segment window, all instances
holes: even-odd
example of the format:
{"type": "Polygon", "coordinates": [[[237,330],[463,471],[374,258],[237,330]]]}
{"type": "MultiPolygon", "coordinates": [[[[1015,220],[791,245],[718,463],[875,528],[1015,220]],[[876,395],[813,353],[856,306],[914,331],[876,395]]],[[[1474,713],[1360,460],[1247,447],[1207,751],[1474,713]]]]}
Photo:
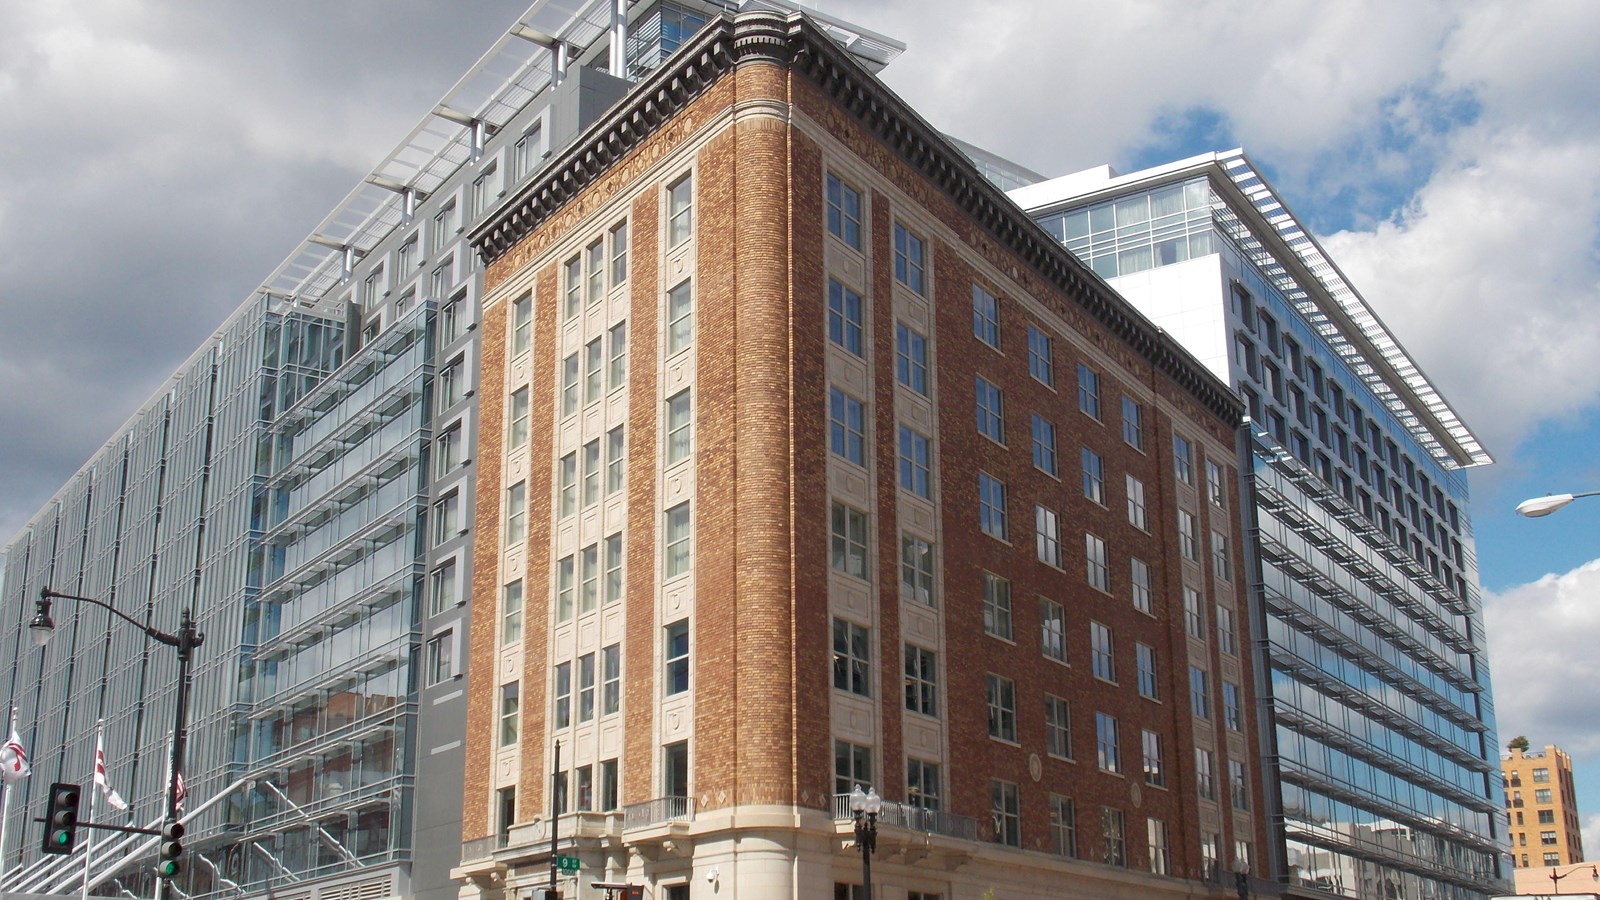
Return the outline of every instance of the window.
{"type": "Polygon", "coordinates": [[[984,616],[984,630],[988,634],[1010,641],[1013,637],[1010,585],[1009,581],[993,573],[986,572],[982,574],[983,584],[984,616]]]}
{"type": "MultiPolygon", "coordinates": [[[[620,711],[621,686],[620,667],[620,645],[614,644],[602,649],[602,715],[611,715],[620,711]]],[[[613,799],[612,806],[616,805],[613,799]]]]}
{"type": "Polygon", "coordinates": [[[571,706],[572,674],[570,661],[555,665],[553,673],[554,720],[556,728],[568,728],[571,723],[571,706]]]}
{"type": "Polygon", "coordinates": [[[608,329],[609,348],[608,389],[614,391],[625,385],[627,374],[627,321],[622,321],[608,329]]]}
{"type": "Polygon", "coordinates": [[[1141,733],[1143,777],[1146,784],[1157,786],[1165,786],[1165,780],[1161,734],[1144,728],[1141,733]]]}
{"type": "Polygon", "coordinates": [[[1114,682],[1116,681],[1114,654],[1113,633],[1109,626],[1096,622],[1090,622],[1092,670],[1095,677],[1114,682]]]}
{"type": "Polygon", "coordinates": [[[867,788],[872,786],[872,748],[835,739],[835,771],[836,775],[835,794],[848,795],[856,787],[867,788]]]}
{"type": "Polygon", "coordinates": [[[1080,410],[1098,420],[1101,415],[1100,408],[1099,377],[1097,373],[1086,365],[1080,363],[1077,368],[1078,376],[1078,400],[1080,410]]]}
{"type": "Polygon", "coordinates": [[[1150,817],[1147,821],[1147,839],[1149,847],[1150,872],[1157,875],[1166,875],[1170,873],[1171,867],[1168,840],[1168,828],[1165,822],[1150,817]]]}
{"type": "Polygon", "coordinates": [[[489,209],[494,198],[493,189],[497,167],[493,161],[483,168],[482,173],[472,182],[472,194],[471,209],[480,216],[484,215],[489,209]]]}
{"type": "Polygon", "coordinates": [[[509,646],[521,641],[522,633],[524,591],[522,580],[517,580],[503,586],[501,617],[501,642],[509,646]]]}
{"type": "Polygon", "coordinates": [[[457,604],[457,567],[455,559],[449,559],[434,569],[430,574],[429,615],[438,615],[457,604]]]}
{"type": "Polygon", "coordinates": [[[516,787],[498,789],[497,794],[496,834],[498,847],[508,846],[510,829],[515,820],[515,801],[516,787]]]}
{"type": "Polygon", "coordinates": [[[578,658],[578,722],[593,721],[596,709],[596,675],[595,654],[589,653],[578,658]]]}
{"type": "Polygon", "coordinates": [[[1130,572],[1130,578],[1132,586],[1132,601],[1135,608],[1140,611],[1148,614],[1152,613],[1152,598],[1149,565],[1137,558],[1131,558],[1130,572]]]}
{"type": "Polygon", "coordinates": [[[509,407],[510,419],[508,431],[509,445],[512,449],[520,448],[527,443],[529,432],[529,389],[524,387],[511,394],[509,407]]]}
{"type": "Polygon", "coordinates": [[[564,358],[562,365],[561,410],[562,417],[574,414],[579,407],[579,359],[577,353],[573,353],[564,358]]]}
{"type": "Polygon", "coordinates": [[[519,732],[519,681],[502,685],[500,695],[500,717],[499,746],[508,747],[516,744],[519,732]]]}
{"type": "Polygon", "coordinates": [[[1240,761],[1230,760],[1228,764],[1229,772],[1229,787],[1231,803],[1233,808],[1246,811],[1250,810],[1248,782],[1244,764],[1240,761]]]}
{"type": "Polygon", "coordinates": [[[833,687],[864,697],[870,696],[869,680],[870,670],[870,642],[868,630],[864,627],[840,618],[834,618],[832,623],[833,645],[833,687]]]}
{"type": "Polygon", "coordinates": [[[1217,800],[1214,760],[1210,749],[1195,747],[1196,773],[1199,796],[1205,800],[1217,800]]]}
{"type": "Polygon", "coordinates": [[[909,805],[923,810],[936,811],[942,807],[942,792],[939,768],[937,764],[913,758],[907,758],[907,801],[909,805]]]}
{"type": "Polygon", "coordinates": [[[610,231],[611,252],[610,261],[611,280],[614,286],[624,283],[628,276],[628,263],[629,237],[628,224],[625,220],[612,227],[610,231]]]}
{"type": "Polygon", "coordinates": [[[984,533],[1003,541],[1007,539],[1006,487],[1004,483],[984,472],[979,472],[980,528],[984,533]]]}
{"type": "Polygon", "coordinates": [[[1064,857],[1077,858],[1075,801],[1071,798],[1056,794],[1050,794],[1050,818],[1054,852],[1064,857]]]}
{"type": "MultiPolygon", "coordinates": [[[[462,334],[462,309],[465,304],[459,297],[451,299],[440,308],[438,319],[438,345],[442,347],[456,340],[462,334]]],[[[415,296],[409,291],[396,305],[397,316],[407,307],[415,296]]]]}
{"type": "Polygon", "coordinates": [[[692,174],[686,174],[667,187],[667,245],[669,249],[680,246],[691,238],[693,226],[693,187],[692,174]]]}
{"type": "Polygon", "coordinates": [[[1153,646],[1142,643],[1135,643],[1138,689],[1140,696],[1150,699],[1159,699],[1159,688],[1156,673],[1156,654],[1153,646]]]}
{"type": "Polygon", "coordinates": [[[1085,533],[1086,569],[1088,583],[1093,587],[1109,593],[1111,589],[1106,545],[1103,539],[1093,534],[1085,533]]]}
{"type": "Polygon", "coordinates": [[[452,360],[439,371],[437,378],[438,390],[436,412],[442,412],[459,403],[462,397],[466,379],[464,358],[458,357],[452,360]]]}
{"type": "Polygon", "coordinates": [[[1142,481],[1129,474],[1126,478],[1127,504],[1127,511],[1129,523],[1141,530],[1148,530],[1146,513],[1144,485],[1142,481]]]}
{"type": "Polygon", "coordinates": [[[860,467],[865,465],[864,450],[864,415],[862,401],[837,388],[829,388],[830,448],[834,454],[860,467]]]}
{"type": "Polygon", "coordinates": [[[1233,731],[1241,731],[1242,727],[1239,686],[1229,681],[1223,681],[1223,701],[1224,723],[1226,728],[1233,731]]]}
{"type": "Polygon", "coordinates": [[[1211,536],[1213,567],[1216,576],[1225,581],[1231,581],[1231,557],[1229,551],[1227,536],[1219,532],[1212,531],[1211,536]]]}
{"type": "Polygon", "coordinates": [[[454,676],[454,636],[452,630],[446,630],[432,638],[427,642],[425,666],[428,686],[436,685],[454,676]]]}
{"type": "Polygon", "coordinates": [[[1541,804],[1548,804],[1552,802],[1552,793],[1551,789],[1539,789],[1535,791],[1535,802],[1541,804]]]}
{"type": "MultiPolygon", "coordinates": [[[[1538,824],[1554,824],[1554,810],[1548,809],[1542,809],[1537,811],[1538,824]]],[[[1518,816],[1523,815],[1519,811],[1518,816]]]]}
{"type": "Polygon", "coordinates": [[[670,466],[689,457],[692,447],[692,422],[691,389],[685,389],[667,400],[666,429],[666,464],[670,466]]]}
{"type": "Polygon", "coordinates": [[[1092,502],[1104,506],[1105,501],[1103,461],[1099,454],[1087,448],[1082,448],[1081,455],[1083,490],[1084,496],[1092,502]]]}
{"type": "Polygon", "coordinates": [[[667,696],[676,695],[688,690],[690,681],[689,650],[689,633],[687,620],[680,620],[665,626],[664,665],[664,681],[667,696]]]}
{"type": "Polygon", "coordinates": [[[978,433],[983,435],[999,443],[1004,444],[1003,395],[998,387],[980,375],[976,377],[976,420],[978,433]]]}
{"type": "Polygon", "coordinates": [[[442,263],[433,269],[430,276],[430,294],[437,298],[442,298],[449,292],[453,284],[454,256],[447,256],[442,263]]]}
{"type": "Polygon", "coordinates": [[[558,490],[560,515],[564,517],[575,513],[577,509],[577,492],[578,476],[577,453],[565,454],[558,462],[558,490]]]}
{"type": "Polygon", "coordinates": [[[989,735],[993,738],[1015,743],[1017,739],[1016,718],[1015,685],[1011,680],[989,672],[987,679],[988,719],[989,735]]]}
{"type": "Polygon", "coordinates": [[[609,536],[605,539],[604,562],[604,579],[603,602],[609,604],[621,600],[623,592],[623,537],[620,532],[609,536]]]}
{"type": "Polygon", "coordinates": [[[621,490],[624,485],[626,468],[625,426],[620,425],[608,431],[606,441],[606,480],[605,491],[608,496],[621,490]]]}
{"type": "MultiPolygon", "coordinates": [[[[688,797],[690,788],[689,775],[688,742],[677,742],[663,746],[663,777],[662,782],[663,796],[674,797],[688,797]]],[[[688,894],[686,890],[682,897],[687,900],[688,894]]]]}
{"type": "Polygon", "coordinates": [[[894,227],[894,253],[895,279],[916,294],[925,295],[924,275],[925,263],[925,250],[923,240],[898,223],[894,227]]]}
{"type": "Polygon", "coordinates": [[[1535,783],[1548,783],[1550,779],[1548,768],[1536,768],[1532,770],[1532,781],[1535,783]]]}
{"type": "Polygon", "coordinates": [[[1033,466],[1053,476],[1058,476],[1055,427],[1052,422],[1034,413],[1032,417],[1032,434],[1033,466]]]}
{"type": "MultiPolygon", "coordinates": [[[[1558,866],[1561,862],[1561,856],[1559,852],[1548,852],[1543,854],[1543,865],[1548,867],[1551,866],[1558,866]]],[[[1526,854],[1523,858],[1526,859],[1526,854]]]]}
{"type": "Polygon", "coordinates": [[[853,249],[861,250],[861,193],[832,174],[828,173],[826,182],[827,230],[853,249]]]}
{"type": "Polygon", "coordinates": [[[581,811],[593,811],[593,767],[588,765],[576,768],[577,783],[576,798],[576,810],[581,811]]]}
{"type": "Polygon", "coordinates": [[[600,497],[601,457],[600,441],[597,439],[582,445],[582,506],[587,508],[598,502],[600,497]]]}
{"type": "Polygon", "coordinates": [[[1050,337],[1030,323],[1027,328],[1029,363],[1030,374],[1041,383],[1053,387],[1054,383],[1052,342],[1050,337]]]}
{"type": "Polygon", "coordinates": [[[1234,617],[1232,609],[1218,604],[1216,608],[1216,619],[1218,639],[1218,645],[1221,652],[1230,656],[1237,655],[1237,640],[1234,628],[1234,617]]]}
{"type": "Polygon", "coordinates": [[[1177,514],[1178,524],[1179,550],[1182,556],[1188,560],[1198,561],[1198,556],[1195,517],[1187,511],[1179,509],[1177,514]]]}
{"type": "Polygon", "coordinates": [[[418,250],[419,246],[417,234],[413,233],[401,244],[396,253],[395,278],[397,282],[403,282],[418,265],[418,250]]]}
{"type": "Polygon", "coordinates": [[[979,285],[975,283],[972,287],[972,296],[974,327],[974,333],[977,338],[992,347],[998,349],[1000,345],[998,298],[979,285]]]}
{"type": "Polygon", "coordinates": [[[928,392],[927,381],[927,347],[926,338],[903,323],[897,322],[896,329],[896,375],[898,382],[919,394],[926,396],[928,392]]]}
{"type": "Polygon", "coordinates": [[[525,483],[520,482],[508,489],[506,495],[506,517],[505,536],[507,546],[515,546],[526,540],[526,528],[527,512],[525,483]]]}
{"type": "Polygon", "coordinates": [[[1193,588],[1185,586],[1183,589],[1186,629],[1189,636],[1202,640],[1206,639],[1206,624],[1204,618],[1204,612],[1199,592],[1193,588]]]}
{"type": "Polygon", "coordinates": [[[571,320],[578,315],[582,307],[582,293],[583,285],[581,256],[574,256],[564,264],[564,297],[563,316],[564,320],[571,320]]]}
{"type": "Polygon", "coordinates": [[[1072,759],[1071,744],[1070,708],[1066,700],[1057,696],[1046,694],[1045,701],[1046,748],[1048,755],[1065,759],[1072,759]]]}
{"type": "Polygon", "coordinates": [[[667,355],[673,355],[686,349],[693,343],[693,304],[690,280],[685,280],[670,290],[667,299],[667,355]]]}
{"type": "Polygon", "coordinates": [[[670,578],[686,574],[690,571],[692,560],[690,508],[686,501],[665,512],[665,577],[670,578]]]}
{"type": "Polygon", "coordinates": [[[594,611],[598,604],[599,561],[598,552],[598,545],[592,544],[580,550],[580,576],[579,613],[587,613],[594,611]]]}
{"type": "Polygon", "coordinates": [[[1208,673],[1202,668],[1191,666],[1189,670],[1191,709],[1193,715],[1200,719],[1210,719],[1210,710],[1208,682],[1208,673]]]}
{"type": "Polygon", "coordinates": [[[1125,442],[1136,449],[1143,450],[1144,445],[1142,406],[1125,395],[1122,400],[1122,413],[1123,419],[1122,428],[1123,438],[1125,442]]]}
{"type": "Polygon", "coordinates": [[[604,395],[605,355],[602,338],[596,338],[586,344],[584,353],[585,371],[583,401],[585,405],[598,401],[604,395]]]}
{"type": "Polygon", "coordinates": [[[1043,506],[1036,506],[1036,552],[1039,560],[1057,568],[1062,567],[1058,513],[1043,506]]]}
{"type": "Polygon", "coordinates": [[[575,572],[576,558],[570,555],[559,560],[557,571],[556,617],[558,622],[567,621],[573,616],[575,605],[575,572]]]}
{"type": "Polygon", "coordinates": [[[585,250],[587,275],[586,290],[586,299],[588,304],[593,305],[604,299],[605,290],[606,258],[603,238],[593,242],[585,250]]]}
{"type": "Polygon", "coordinates": [[[459,421],[447,426],[435,440],[435,477],[443,476],[457,467],[460,463],[463,444],[463,431],[459,421]]]}
{"type": "Polygon", "coordinates": [[[913,535],[903,534],[901,541],[901,591],[903,596],[929,606],[935,606],[933,548],[931,543],[913,535]]]}
{"type": "Polygon", "coordinates": [[[1116,773],[1121,771],[1118,736],[1118,723],[1115,717],[1103,712],[1096,712],[1097,762],[1099,770],[1116,773]]]}
{"type": "Polygon", "coordinates": [[[868,577],[867,562],[867,549],[868,531],[866,514],[835,501],[831,508],[831,563],[833,569],[864,580],[868,577]]]}
{"type": "Polygon", "coordinates": [[[899,483],[902,488],[920,497],[927,498],[931,497],[930,478],[930,456],[929,439],[907,426],[901,425],[899,429],[899,483]]]}
{"type": "Polygon", "coordinates": [[[1103,854],[1103,862],[1109,865],[1127,866],[1124,826],[1124,816],[1123,811],[1109,807],[1102,807],[1101,825],[1104,845],[1103,854]]]}
{"type": "Polygon", "coordinates": [[[830,341],[855,356],[863,356],[863,307],[861,295],[830,278],[828,282],[828,332],[830,341]]]}
{"type": "Polygon", "coordinates": [[[1219,845],[1220,839],[1218,835],[1212,834],[1203,834],[1201,839],[1202,861],[1202,877],[1207,880],[1216,881],[1220,879],[1221,875],[1219,857],[1220,849],[1219,845]]]}
{"type": "Polygon", "coordinates": [[[1220,508],[1226,508],[1225,495],[1226,485],[1224,471],[1220,464],[1208,461],[1206,465],[1207,469],[1207,484],[1209,501],[1214,506],[1220,508]]]}
{"type": "Polygon", "coordinates": [[[454,237],[456,229],[456,206],[454,200],[446,204],[435,214],[432,238],[434,251],[441,249],[454,237]]]}
{"type": "Polygon", "coordinates": [[[1064,609],[1061,604],[1049,599],[1040,597],[1041,647],[1044,656],[1062,662],[1066,662],[1064,609]]]}
{"type": "Polygon", "coordinates": [[[907,710],[929,716],[937,716],[937,661],[935,652],[912,644],[906,643],[904,647],[905,657],[905,675],[904,684],[905,706],[907,710]]]}
{"type": "Polygon", "coordinates": [[[1180,436],[1175,434],[1173,440],[1175,473],[1179,482],[1193,485],[1193,450],[1190,441],[1180,436]]]}
{"type": "Polygon", "coordinates": [[[994,833],[994,843],[1015,847],[1021,847],[1019,790],[1017,784],[996,780],[992,780],[991,787],[994,833]]]}
{"type": "Polygon", "coordinates": [[[459,524],[459,510],[460,500],[458,491],[452,490],[435,502],[432,509],[433,527],[433,544],[436,546],[455,537],[460,533],[459,524]]]}

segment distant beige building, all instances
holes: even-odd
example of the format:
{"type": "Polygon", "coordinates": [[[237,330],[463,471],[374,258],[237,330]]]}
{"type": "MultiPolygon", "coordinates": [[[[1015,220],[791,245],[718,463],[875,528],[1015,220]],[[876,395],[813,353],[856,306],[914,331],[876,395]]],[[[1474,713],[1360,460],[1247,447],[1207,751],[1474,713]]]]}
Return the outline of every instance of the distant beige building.
{"type": "Polygon", "coordinates": [[[1570,755],[1553,745],[1548,745],[1541,751],[1512,750],[1501,760],[1514,862],[1518,869],[1571,865],[1584,861],[1570,755]]]}

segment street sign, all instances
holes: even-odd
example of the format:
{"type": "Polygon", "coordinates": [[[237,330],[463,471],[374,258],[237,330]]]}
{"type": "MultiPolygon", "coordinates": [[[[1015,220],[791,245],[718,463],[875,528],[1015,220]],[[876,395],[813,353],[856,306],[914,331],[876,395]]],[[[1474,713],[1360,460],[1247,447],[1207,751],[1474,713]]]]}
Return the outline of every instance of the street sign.
{"type": "Polygon", "coordinates": [[[579,871],[580,867],[580,861],[578,857],[562,856],[558,856],[556,860],[558,870],[566,874],[573,874],[579,871]]]}

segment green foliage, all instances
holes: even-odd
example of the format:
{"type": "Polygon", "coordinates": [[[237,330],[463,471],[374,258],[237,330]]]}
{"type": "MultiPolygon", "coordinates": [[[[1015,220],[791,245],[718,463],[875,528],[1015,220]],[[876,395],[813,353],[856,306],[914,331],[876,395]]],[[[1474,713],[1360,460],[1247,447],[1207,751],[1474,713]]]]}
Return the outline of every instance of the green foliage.
{"type": "Polygon", "coordinates": [[[1511,740],[1507,745],[1508,749],[1515,751],[1521,751],[1525,752],[1530,748],[1530,743],[1526,736],[1519,735],[1511,740]]]}

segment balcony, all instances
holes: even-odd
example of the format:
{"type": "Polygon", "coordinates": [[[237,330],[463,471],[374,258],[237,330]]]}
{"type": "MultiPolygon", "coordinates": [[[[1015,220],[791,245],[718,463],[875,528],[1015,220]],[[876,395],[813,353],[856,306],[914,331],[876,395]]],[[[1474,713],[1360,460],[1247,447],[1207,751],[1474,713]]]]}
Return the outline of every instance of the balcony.
{"type": "Polygon", "coordinates": [[[681,796],[668,796],[623,807],[623,829],[629,830],[679,822],[685,823],[692,822],[694,818],[694,802],[692,798],[681,796]]]}
{"type": "MultiPolygon", "coordinates": [[[[963,840],[978,841],[977,822],[974,818],[938,810],[928,810],[914,805],[884,801],[877,820],[880,828],[892,827],[925,834],[933,834],[963,840]]],[[[849,794],[835,794],[833,800],[833,817],[835,821],[853,822],[849,794]]]]}

